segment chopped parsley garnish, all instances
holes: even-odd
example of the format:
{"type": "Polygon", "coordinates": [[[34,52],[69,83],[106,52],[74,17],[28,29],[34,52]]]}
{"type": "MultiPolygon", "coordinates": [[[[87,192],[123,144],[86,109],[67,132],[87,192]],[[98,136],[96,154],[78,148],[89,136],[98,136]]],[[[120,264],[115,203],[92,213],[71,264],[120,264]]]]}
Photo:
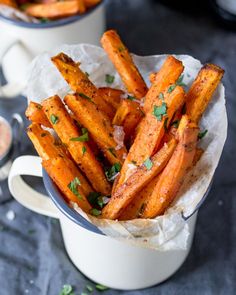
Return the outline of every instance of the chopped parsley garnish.
{"type": "Polygon", "coordinates": [[[181,86],[186,86],[185,82],[184,84],[183,81],[184,75],[181,75],[176,82],[176,85],[181,86]]]}
{"type": "Polygon", "coordinates": [[[110,180],[110,182],[114,180],[117,175],[120,171],[121,170],[121,166],[120,163],[115,163],[109,170],[105,171],[105,174],[108,180],[109,182],[110,180]]]}
{"type": "Polygon", "coordinates": [[[121,52],[125,50],[125,47],[121,46],[118,48],[119,53],[120,52],[121,52]]]}
{"type": "Polygon", "coordinates": [[[181,75],[176,82],[176,83],[173,84],[169,86],[168,90],[166,91],[169,93],[170,93],[175,89],[177,85],[180,86],[186,86],[185,82],[184,84],[183,81],[184,75],[181,75]]]}
{"type": "Polygon", "coordinates": [[[167,104],[165,103],[163,101],[161,106],[158,106],[154,105],[153,114],[157,119],[159,121],[161,121],[163,116],[166,115],[167,111],[167,104]]]}
{"type": "Polygon", "coordinates": [[[88,96],[83,93],[78,93],[78,95],[82,98],[86,99],[91,102],[93,103],[92,99],[88,96]]]}
{"type": "Polygon", "coordinates": [[[128,99],[132,101],[136,99],[134,96],[132,96],[128,95],[127,98],[128,99]]]}
{"type": "Polygon", "coordinates": [[[78,191],[77,187],[78,188],[79,185],[80,187],[81,183],[78,177],[75,177],[68,185],[68,187],[74,195],[81,199],[82,199],[82,197],[78,191]]]}
{"type": "Polygon", "coordinates": [[[95,208],[94,208],[90,210],[90,214],[94,216],[98,216],[101,215],[101,210],[99,210],[95,208]]]}
{"type": "Polygon", "coordinates": [[[71,285],[67,284],[65,284],[60,292],[60,295],[72,295],[73,289],[71,285]]]}
{"type": "Polygon", "coordinates": [[[112,84],[114,81],[115,77],[112,75],[106,74],[105,79],[105,80],[108,84],[112,84]]]}
{"type": "Polygon", "coordinates": [[[88,78],[89,77],[89,73],[87,72],[85,72],[85,74],[88,78]]]}
{"type": "Polygon", "coordinates": [[[198,135],[198,139],[201,139],[207,134],[208,130],[207,129],[205,130],[204,131],[199,133],[198,135]]]}
{"type": "Polygon", "coordinates": [[[90,292],[93,292],[93,287],[89,285],[86,285],[86,289],[90,292]]]}
{"type": "Polygon", "coordinates": [[[148,169],[146,170],[150,170],[152,168],[153,164],[150,158],[148,158],[143,162],[144,166],[148,169]]]}
{"type": "Polygon", "coordinates": [[[97,290],[102,291],[108,290],[109,288],[103,285],[99,284],[98,284],[95,286],[97,290]]]}
{"type": "Polygon", "coordinates": [[[40,21],[42,23],[46,23],[50,21],[48,18],[41,18],[40,21]]]}
{"type": "Polygon", "coordinates": [[[50,120],[52,124],[57,124],[57,123],[59,119],[56,115],[52,114],[51,113],[50,120]]]}
{"type": "Polygon", "coordinates": [[[83,156],[86,152],[86,147],[84,145],[82,148],[82,154],[83,156]]]}
{"type": "Polygon", "coordinates": [[[30,235],[36,233],[36,230],[32,229],[29,229],[28,231],[28,235],[29,233],[30,235]]]}
{"type": "Polygon", "coordinates": [[[168,121],[168,118],[165,118],[164,123],[164,127],[165,131],[168,131],[168,123],[167,125],[168,121]]]}
{"type": "Polygon", "coordinates": [[[108,148],[109,152],[115,157],[117,157],[115,151],[115,149],[113,148],[108,148]]]}
{"type": "Polygon", "coordinates": [[[159,98],[162,100],[164,100],[164,94],[161,92],[160,91],[159,98]]]}
{"type": "Polygon", "coordinates": [[[102,193],[96,192],[90,192],[87,198],[90,204],[94,207],[100,209],[104,207],[109,201],[110,200],[110,196],[104,196],[100,194],[102,193]]]}
{"type": "Polygon", "coordinates": [[[84,142],[89,141],[89,136],[88,132],[83,133],[83,127],[82,130],[83,135],[79,136],[80,137],[70,138],[70,141],[75,141],[84,142]]]}
{"type": "Polygon", "coordinates": [[[178,120],[176,120],[172,122],[171,125],[172,126],[175,128],[178,128],[179,124],[180,121],[178,120]]]}

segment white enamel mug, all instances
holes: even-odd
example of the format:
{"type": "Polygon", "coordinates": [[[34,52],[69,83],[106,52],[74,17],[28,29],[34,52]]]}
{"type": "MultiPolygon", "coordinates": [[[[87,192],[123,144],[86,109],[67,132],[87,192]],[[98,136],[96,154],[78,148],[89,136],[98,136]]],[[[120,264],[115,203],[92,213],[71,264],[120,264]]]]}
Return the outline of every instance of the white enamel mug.
{"type": "Polygon", "coordinates": [[[35,56],[43,52],[49,51],[54,48],[62,44],[70,44],[87,43],[95,45],[99,45],[99,41],[105,29],[105,12],[104,1],[100,1],[102,2],[84,14],[70,17],[46,23],[29,23],[21,21],[9,19],[3,16],[0,16],[0,38],[1,42],[0,49],[0,65],[2,65],[4,75],[8,83],[5,87],[0,87],[0,97],[13,97],[21,93],[25,86],[27,79],[27,67],[35,56]]]}
{"type": "Polygon", "coordinates": [[[66,250],[70,258],[76,267],[86,276],[90,279],[96,282],[111,288],[125,290],[141,289],[155,285],[164,281],[176,272],[184,262],[190,250],[194,234],[197,216],[197,212],[192,215],[186,222],[188,223],[190,232],[187,246],[185,250],[166,251],[166,252],[148,249],[129,245],[129,244],[113,239],[102,234],[100,230],[67,205],[59,191],[41,166],[41,158],[34,156],[21,156],[15,160],[12,166],[9,177],[9,186],[11,193],[17,201],[26,207],[38,213],[57,218],[59,218],[66,250]],[[21,177],[23,175],[30,175],[42,177],[47,191],[52,198],[47,197],[36,191],[25,183],[21,177]]]}

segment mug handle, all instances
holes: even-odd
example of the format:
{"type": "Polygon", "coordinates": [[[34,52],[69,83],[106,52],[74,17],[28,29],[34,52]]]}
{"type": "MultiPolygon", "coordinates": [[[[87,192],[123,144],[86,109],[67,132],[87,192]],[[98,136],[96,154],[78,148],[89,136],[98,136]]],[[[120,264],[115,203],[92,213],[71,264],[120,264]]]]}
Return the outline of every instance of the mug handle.
{"type": "MultiPolygon", "coordinates": [[[[22,83],[15,82],[11,82],[2,86],[0,82],[0,97],[3,98],[13,98],[21,94],[23,91],[25,87],[26,86],[22,83]]],[[[0,58],[0,66],[2,69],[2,65],[4,61],[4,60],[7,56],[8,52],[18,46],[25,54],[25,56],[23,62],[28,64],[30,59],[31,61],[32,59],[32,58],[25,48],[20,40],[13,40],[15,39],[11,40],[6,44],[4,49],[1,49],[0,58]],[[27,58],[27,62],[26,60],[27,58]]]]}
{"type": "Polygon", "coordinates": [[[25,207],[35,212],[54,218],[58,218],[58,210],[50,198],[38,192],[32,188],[24,182],[21,176],[24,175],[42,177],[42,173],[41,158],[37,156],[29,156],[27,155],[16,158],[12,165],[9,175],[8,179],[8,183],[9,189],[13,197],[21,204],[25,207]]]}

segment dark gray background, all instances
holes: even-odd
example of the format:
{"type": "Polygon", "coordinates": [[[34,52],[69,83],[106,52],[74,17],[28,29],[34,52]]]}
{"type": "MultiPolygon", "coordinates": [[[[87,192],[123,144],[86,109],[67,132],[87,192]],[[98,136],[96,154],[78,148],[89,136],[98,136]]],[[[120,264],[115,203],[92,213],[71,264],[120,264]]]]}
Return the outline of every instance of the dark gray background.
{"type": "MultiPolygon", "coordinates": [[[[141,55],[168,53],[185,54],[190,54],[204,62],[213,62],[218,64],[226,70],[224,81],[226,89],[227,110],[229,119],[228,137],[220,164],[216,172],[212,189],[206,202],[200,210],[193,247],[186,261],[179,271],[170,279],[158,286],[141,291],[124,292],[109,290],[105,294],[158,294],[162,295],[177,294],[236,294],[236,225],[235,218],[236,208],[235,183],[236,137],[235,131],[236,127],[236,85],[235,81],[236,69],[236,33],[228,31],[219,26],[204,9],[200,12],[192,15],[171,9],[147,0],[114,0],[107,2],[107,28],[116,28],[131,51],[141,55]]],[[[1,183],[3,193],[1,197],[0,218],[0,295],[14,294],[53,295],[58,295],[63,284],[73,284],[76,294],[80,294],[88,281],[73,265],[66,255],[58,222],[52,219],[38,215],[24,208],[11,198],[6,183],[1,183]],[[13,210],[17,216],[10,222],[6,217],[7,210],[13,210]]],[[[9,119],[12,113],[17,111],[23,114],[27,103],[23,97],[8,101],[0,100],[0,114],[9,119]]],[[[23,154],[34,154],[32,147],[24,134],[23,141],[23,154]]],[[[42,185],[30,179],[34,184],[42,190],[42,185]]]]}

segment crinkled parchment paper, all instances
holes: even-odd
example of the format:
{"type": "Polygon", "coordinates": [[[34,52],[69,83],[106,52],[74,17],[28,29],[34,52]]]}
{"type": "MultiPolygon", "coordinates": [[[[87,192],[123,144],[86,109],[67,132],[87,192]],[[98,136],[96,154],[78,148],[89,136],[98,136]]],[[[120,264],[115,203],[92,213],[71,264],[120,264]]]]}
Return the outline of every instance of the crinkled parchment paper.
{"type": "Polygon", "coordinates": [[[19,10],[6,5],[1,5],[0,3],[0,15],[1,15],[10,19],[14,20],[18,20],[26,22],[39,23],[41,22],[37,19],[28,15],[22,11],[19,10]]]}
{"type": "MultiPolygon", "coordinates": [[[[200,141],[200,145],[205,151],[199,162],[188,174],[176,200],[164,215],[151,220],[140,219],[118,222],[120,221],[101,220],[83,213],[80,209],[75,207],[75,209],[97,226],[104,233],[108,236],[133,244],[163,251],[178,249],[185,249],[187,245],[189,233],[189,224],[183,220],[182,215],[189,216],[195,209],[204,196],[210,184],[219,161],[226,138],[227,130],[227,119],[225,106],[224,89],[222,83],[218,88],[210,105],[203,117],[200,124],[202,130],[208,129],[207,135],[200,141]]],[[[111,74],[115,76],[115,80],[111,87],[124,88],[120,79],[113,66],[102,49],[94,46],[82,44],[71,46],[64,45],[56,49],[54,52],[46,53],[36,58],[31,65],[29,80],[26,92],[28,99],[34,101],[39,102],[48,97],[57,94],[62,98],[70,90],[67,84],[50,60],[50,56],[58,53],[62,51],[72,57],[76,61],[82,62],[81,68],[90,74],[90,79],[98,86],[108,86],[105,81],[105,74],[111,74]]],[[[134,55],[134,60],[144,78],[147,84],[150,85],[148,77],[151,72],[159,70],[167,55],[161,55],[142,57],[134,55]]],[[[197,60],[187,55],[178,55],[177,58],[181,60],[185,66],[184,75],[184,83],[189,87],[196,76],[202,64],[197,60]]]]}

